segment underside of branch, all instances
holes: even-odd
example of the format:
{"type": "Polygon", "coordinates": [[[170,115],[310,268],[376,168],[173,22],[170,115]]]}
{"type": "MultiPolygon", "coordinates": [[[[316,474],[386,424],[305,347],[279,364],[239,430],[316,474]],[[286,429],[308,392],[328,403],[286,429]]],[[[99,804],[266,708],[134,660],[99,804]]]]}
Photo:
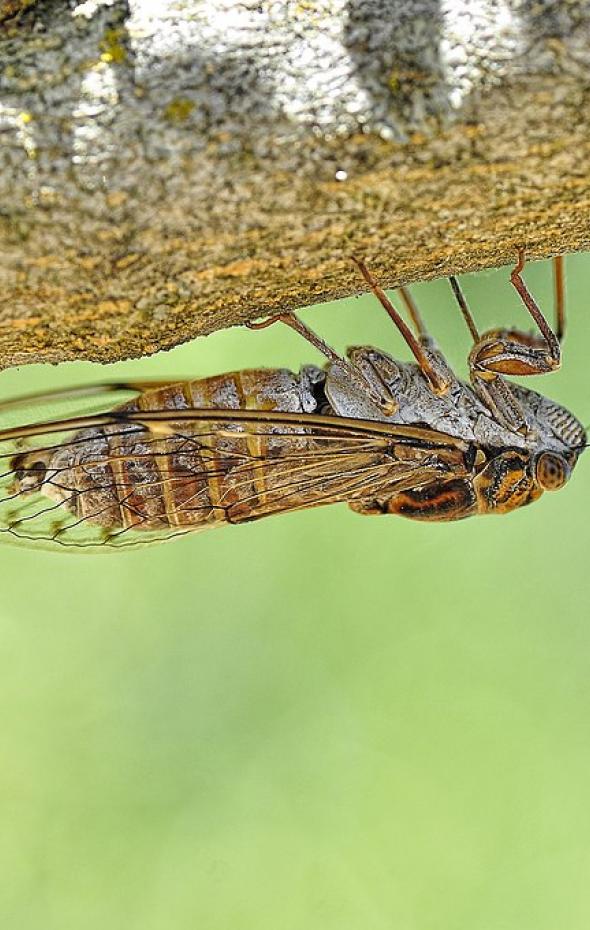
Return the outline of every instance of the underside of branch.
{"type": "Polygon", "coordinates": [[[359,292],[364,287],[348,256],[362,255],[385,286],[496,266],[514,259],[517,246],[526,245],[530,259],[589,247],[590,182],[590,12],[585,1],[545,3],[486,0],[461,5],[448,0],[280,0],[276,2],[108,0],[36,2],[13,5],[0,27],[0,366],[81,358],[108,361],[151,353],[207,332],[285,310],[359,292]]]}

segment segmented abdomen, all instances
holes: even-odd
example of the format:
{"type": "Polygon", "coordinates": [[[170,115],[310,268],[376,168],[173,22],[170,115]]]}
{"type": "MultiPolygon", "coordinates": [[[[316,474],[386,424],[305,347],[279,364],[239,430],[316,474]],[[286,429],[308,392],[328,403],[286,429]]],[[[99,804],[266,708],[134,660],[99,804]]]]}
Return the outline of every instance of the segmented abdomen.
{"type": "MultiPolygon", "coordinates": [[[[167,527],[196,527],[217,522],[240,522],[253,518],[266,502],[270,492],[277,493],[271,461],[280,462],[284,436],[272,436],[272,427],[262,425],[216,424],[200,421],[174,421],[174,411],[202,408],[274,410],[288,412],[312,412],[317,406],[312,384],[324,380],[321,371],[309,367],[297,375],[285,370],[249,370],[188,382],[168,385],[142,393],[136,400],[119,409],[123,416],[126,411],[170,410],[170,420],[145,429],[124,421],[115,425],[79,432],[71,442],[57,449],[48,464],[44,493],[62,502],[80,519],[104,526],[151,530],[167,527]]],[[[289,454],[293,453],[293,441],[289,442],[289,454]]],[[[303,434],[300,443],[305,448],[306,438],[303,434]]]]}

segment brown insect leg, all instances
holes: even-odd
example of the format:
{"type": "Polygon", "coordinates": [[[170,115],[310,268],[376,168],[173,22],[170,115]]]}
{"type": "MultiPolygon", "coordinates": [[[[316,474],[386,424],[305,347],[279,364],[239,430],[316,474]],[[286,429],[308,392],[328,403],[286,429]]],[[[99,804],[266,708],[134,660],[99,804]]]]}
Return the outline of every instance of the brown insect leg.
{"type": "Polygon", "coordinates": [[[521,276],[525,263],[525,248],[519,248],[517,264],[511,273],[510,279],[525,306],[536,323],[545,340],[549,352],[549,356],[554,362],[557,368],[561,358],[559,340],[551,328],[526,286],[521,276]]]}
{"type": "Polygon", "coordinates": [[[412,295],[405,286],[400,286],[398,290],[410,317],[421,341],[428,343],[432,340],[429,335],[412,295]]]}
{"type": "Polygon", "coordinates": [[[278,315],[273,315],[263,320],[256,322],[251,321],[247,321],[244,325],[248,328],[252,330],[261,330],[267,328],[276,323],[283,321],[283,315],[277,314],[278,315]]]}
{"type": "Polygon", "coordinates": [[[250,322],[246,323],[247,327],[253,330],[258,330],[266,328],[280,321],[301,335],[307,341],[325,356],[332,361],[342,363],[342,358],[315,333],[298,319],[293,313],[286,313],[284,314],[278,314],[256,323],[250,322]]]}
{"type": "Polygon", "coordinates": [[[352,256],[352,260],[356,264],[367,283],[386,311],[396,326],[412,352],[425,377],[426,377],[435,393],[444,393],[448,387],[448,382],[439,375],[420,342],[416,338],[384,292],[371,275],[364,262],[352,256]]]}
{"type": "Polygon", "coordinates": [[[554,281],[555,303],[556,329],[556,336],[559,342],[562,342],[565,330],[565,278],[564,259],[562,255],[554,257],[554,281]]]}
{"type": "Polygon", "coordinates": [[[472,336],[475,343],[479,342],[480,337],[472,315],[469,309],[463,293],[455,276],[449,276],[448,279],[467,326],[472,336]]]}
{"type": "Polygon", "coordinates": [[[474,389],[480,399],[494,415],[495,419],[502,423],[510,429],[519,432],[526,431],[526,421],[523,410],[515,397],[510,385],[502,376],[491,373],[478,372],[473,366],[470,358],[470,365],[471,381],[474,389]]]}
{"type": "Polygon", "coordinates": [[[312,330],[304,324],[292,313],[285,313],[276,315],[257,323],[247,323],[248,328],[256,330],[265,328],[280,321],[294,330],[332,362],[345,371],[348,378],[380,407],[386,415],[391,415],[397,410],[397,405],[389,393],[385,384],[381,385],[382,390],[378,392],[375,385],[367,380],[366,376],[358,366],[340,356],[312,330]]]}
{"type": "Polygon", "coordinates": [[[480,336],[465,297],[455,276],[449,276],[449,282],[467,326],[474,341],[474,345],[469,357],[469,365],[472,384],[478,396],[489,409],[493,412],[495,417],[510,428],[520,431],[526,426],[523,412],[510,387],[498,373],[480,368],[478,358],[481,347],[486,344],[486,338],[480,336]]]}

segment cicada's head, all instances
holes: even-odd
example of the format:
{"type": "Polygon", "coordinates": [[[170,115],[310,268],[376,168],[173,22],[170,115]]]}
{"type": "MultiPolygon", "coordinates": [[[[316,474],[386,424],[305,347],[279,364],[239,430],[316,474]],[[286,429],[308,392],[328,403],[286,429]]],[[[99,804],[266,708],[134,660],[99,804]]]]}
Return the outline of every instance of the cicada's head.
{"type": "Polygon", "coordinates": [[[559,489],[567,483],[581,453],[587,447],[587,432],[577,418],[567,409],[546,398],[531,391],[527,391],[529,398],[529,409],[533,409],[535,418],[534,427],[537,438],[533,455],[534,479],[542,490],[550,491],[559,489]]]}

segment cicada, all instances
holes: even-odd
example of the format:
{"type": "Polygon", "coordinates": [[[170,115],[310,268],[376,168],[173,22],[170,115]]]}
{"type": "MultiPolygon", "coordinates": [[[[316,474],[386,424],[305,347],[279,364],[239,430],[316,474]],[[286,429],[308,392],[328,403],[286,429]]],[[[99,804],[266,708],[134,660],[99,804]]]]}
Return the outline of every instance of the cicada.
{"type": "MultiPolygon", "coordinates": [[[[74,415],[0,428],[0,534],[9,540],[65,548],[117,548],[174,538],[206,527],[243,523],[270,515],[342,501],[362,515],[393,514],[426,521],[455,521],[475,514],[508,513],[566,484],[586,443],[585,429],[569,411],[537,393],[510,382],[505,376],[547,373],[559,368],[564,322],[562,261],[556,262],[556,327],[553,331],[522,279],[525,255],[522,249],[510,279],[538,330],[532,334],[513,329],[494,329],[480,335],[456,278],[448,279],[474,342],[469,357],[470,383],[459,381],[429,335],[409,291],[399,288],[411,322],[407,323],[360,259],[355,263],[412,352],[415,361],[401,362],[375,347],[354,347],[342,358],[291,312],[251,325],[255,328],[281,322],[291,326],[327,358],[323,368],[308,364],[297,373],[282,369],[243,370],[203,379],[166,383],[97,385],[44,397],[43,402],[81,404],[74,415]]],[[[0,416],[13,416],[32,402],[29,397],[0,405],[0,416]]]]}

